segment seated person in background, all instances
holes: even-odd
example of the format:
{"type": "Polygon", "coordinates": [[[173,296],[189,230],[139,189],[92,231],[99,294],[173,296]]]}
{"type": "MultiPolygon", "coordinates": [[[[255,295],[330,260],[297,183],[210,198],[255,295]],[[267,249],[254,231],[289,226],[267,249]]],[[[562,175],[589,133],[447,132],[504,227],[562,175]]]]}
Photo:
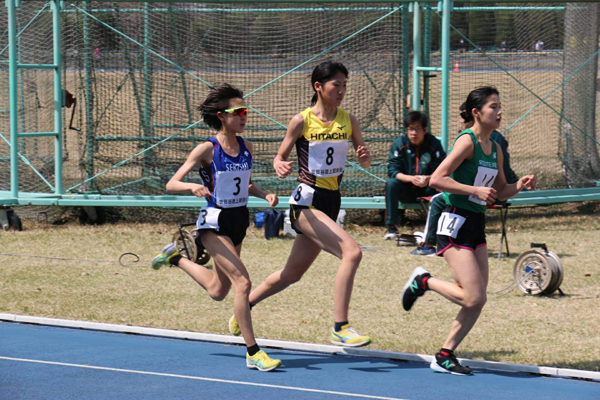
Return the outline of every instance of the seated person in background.
{"type": "MultiPolygon", "coordinates": [[[[435,195],[431,200],[430,206],[427,217],[424,242],[416,249],[412,250],[410,254],[417,255],[432,256],[436,254],[435,245],[436,247],[436,236],[438,220],[446,205],[442,196],[435,195]]],[[[503,169],[508,185],[518,181],[518,177],[510,166],[510,155],[508,152],[508,142],[500,132],[494,130],[489,138],[499,144],[503,153],[503,169]]],[[[475,122],[466,122],[463,116],[466,112],[466,102],[460,106],[460,113],[461,129],[459,133],[472,127],[475,122]]],[[[496,201],[497,204],[504,202],[496,201]]]]}
{"type": "MultiPolygon", "coordinates": [[[[391,146],[388,158],[388,178],[385,188],[387,219],[386,217],[387,231],[384,236],[385,239],[393,239],[397,237],[398,231],[395,224],[398,216],[398,202],[409,203],[418,202],[418,198],[435,194],[435,190],[429,187],[430,176],[445,158],[446,154],[439,140],[427,131],[428,119],[426,115],[418,111],[411,111],[404,121],[405,134],[395,140],[391,146]]],[[[404,209],[401,209],[401,218],[404,218],[404,209]]]]}

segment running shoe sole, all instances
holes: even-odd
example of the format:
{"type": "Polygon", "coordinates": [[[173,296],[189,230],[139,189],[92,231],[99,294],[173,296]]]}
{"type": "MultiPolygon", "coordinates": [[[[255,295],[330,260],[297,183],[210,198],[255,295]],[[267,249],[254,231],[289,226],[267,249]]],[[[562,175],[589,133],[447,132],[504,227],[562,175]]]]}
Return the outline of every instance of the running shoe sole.
{"type": "Polygon", "coordinates": [[[256,369],[262,372],[268,372],[273,370],[281,366],[281,363],[272,367],[268,368],[261,368],[260,366],[250,363],[247,360],[247,368],[252,369],[256,369]]]}
{"type": "Polygon", "coordinates": [[[421,252],[416,251],[418,250],[414,250],[410,252],[410,255],[419,256],[424,256],[429,257],[437,255],[435,250],[432,252],[428,254],[424,254],[421,252]]]}
{"type": "Polygon", "coordinates": [[[367,345],[371,343],[371,340],[367,340],[362,342],[350,344],[346,343],[340,341],[340,342],[332,340],[330,340],[331,343],[339,346],[350,347],[359,347],[367,345]]]}
{"type": "Polygon", "coordinates": [[[430,364],[430,368],[434,371],[439,373],[443,373],[455,375],[460,376],[468,376],[473,374],[471,373],[467,374],[455,372],[446,369],[439,365],[436,360],[434,355],[434,358],[430,364]]]}
{"type": "MultiPolygon", "coordinates": [[[[228,325],[230,333],[234,336],[240,336],[241,334],[241,330],[238,332],[234,332],[233,328],[232,330],[232,325],[234,318],[235,320],[235,315],[233,315],[230,319],[228,325]]],[[[238,326],[238,331],[239,329],[239,324],[238,326]]],[[[236,323],[237,325],[237,321],[236,319],[236,323]]]]}

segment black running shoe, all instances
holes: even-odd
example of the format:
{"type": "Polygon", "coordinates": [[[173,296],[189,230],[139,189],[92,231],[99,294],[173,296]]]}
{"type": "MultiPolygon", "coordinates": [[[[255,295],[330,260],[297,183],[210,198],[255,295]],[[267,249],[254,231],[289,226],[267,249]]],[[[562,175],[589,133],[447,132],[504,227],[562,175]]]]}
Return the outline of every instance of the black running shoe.
{"type": "Polygon", "coordinates": [[[431,369],[437,372],[446,373],[463,376],[466,375],[472,375],[472,369],[462,366],[459,362],[456,357],[453,353],[448,353],[443,351],[436,354],[430,365],[431,369]]]}
{"type": "Polygon", "coordinates": [[[405,311],[409,311],[417,299],[419,297],[423,295],[427,289],[423,286],[423,279],[427,277],[431,277],[430,273],[422,267],[418,267],[414,269],[412,274],[403,289],[401,298],[403,307],[405,311]]]}

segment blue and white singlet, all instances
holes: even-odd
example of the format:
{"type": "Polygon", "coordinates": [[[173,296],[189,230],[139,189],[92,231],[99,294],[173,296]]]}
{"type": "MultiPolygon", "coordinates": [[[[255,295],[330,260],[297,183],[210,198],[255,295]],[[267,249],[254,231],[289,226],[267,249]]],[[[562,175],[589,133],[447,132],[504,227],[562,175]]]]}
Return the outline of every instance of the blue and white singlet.
{"type": "Polygon", "coordinates": [[[252,156],[249,150],[245,147],[244,139],[240,137],[236,137],[240,148],[239,154],[235,157],[228,155],[223,149],[215,136],[208,139],[213,145],[213,159],[209,168],[200,168],[200,175],[204,185],[210,190],[211,196],[207,197],[208,207],[227,208],[246,206],[248,201],[248,194],[252,165],[252,156]]]}

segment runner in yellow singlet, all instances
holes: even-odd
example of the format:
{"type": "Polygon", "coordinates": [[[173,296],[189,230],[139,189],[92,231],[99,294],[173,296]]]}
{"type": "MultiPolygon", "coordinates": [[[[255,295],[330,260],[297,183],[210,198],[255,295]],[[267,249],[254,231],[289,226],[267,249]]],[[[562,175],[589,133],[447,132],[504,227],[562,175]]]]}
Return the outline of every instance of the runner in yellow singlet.
{"type": "MultiPolygon", "coordinates": [[[[272,274],[250,294],[250,302],[252,306],[298,282],[323,249],[341,260],[334,284],[334,325],[330,333],[331,342],[338,345],[355,347],[367,345],[372,341],[369,336],[360,335],[348,322],[348,311],[356,272],[362,258],[362,253],[358,245],[336,222],[341,202],[339,187],[344,170],[349,141],[353,144],[360,165],[367,169],[371,163],[371,156],[364,143],[358,121],[356,117],[339,108],[346,93],[348,71],[341,63],[328,61],[320,64],[314,69],[311,79],[314,94],[311,107],[294,116],[289,124],[287,133],[272,164],[279,178],[285,178],[292,173],[292,161],[286,161],[295,145],[297,150],[299,167],[298,185],[290,197],[290,215],[293,228],[297,233],[291,253],[284,268],[272,274]]],[[[239,334],[237,322],[233,316],[229,324],[231,334],[239,334]]]]}

